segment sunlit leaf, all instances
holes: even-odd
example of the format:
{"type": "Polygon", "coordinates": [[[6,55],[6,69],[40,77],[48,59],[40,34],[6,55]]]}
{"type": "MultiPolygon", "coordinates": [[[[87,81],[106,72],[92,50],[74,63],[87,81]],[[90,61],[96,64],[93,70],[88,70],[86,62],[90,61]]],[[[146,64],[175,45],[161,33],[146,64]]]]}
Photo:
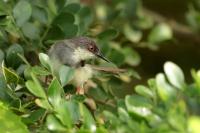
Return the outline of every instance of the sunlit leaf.
{"type": "Polygon", "coordinates": [[[54,105],[56,105],[60,104],[61,100],[61,95],[63,92],[62,87],[58,80],[55,78],[51,81],[51,84],[49,85],[48,92],[48,98],[50,103],[54,105]]]}
{"type": "Polygon", "coordinates": [[[133,49],[129,47],[124,47],[123,49],[122,47],[122,51],[125,56],[125,62],[130,65],[134,66],[139,65],[139,64],[141,61],[141,59],[138,53],[133,49]]]}
{"type": "Polygon", "coordinates": [[[39,53],[39,59],[41,64],[49,70],[51,70],[50,61],[50,60],[48,56],[49,55],[47,55],[43,53],[39,53]]]}
{"type": "Polygon", "coordinates": [[[198,133],[200,130],[199,123],[200,125],[200,118],[197,116],[191,116],[189,119],[188,123],[189,131],[192,133],[198,133]]]}
{"type": "Polygon", "coordinates": [[[61,121],[63,125],[68,126],[66,127],[71,128],[73,123],[73,121],[70,111],[68,104],[69,106],[69,102],[65,101],[62,102],[58,105],[54,105],[54,109],[56,113],[56,117],[61,121]]]}
{"type": "Polygon", "coordinates": [[[166,75],[168,79],[171,84],[179,89],[183,90],[185,86],[185,80],[184,75],[182,71],[177,65],[172,62],[166,62],[164,65],[164,70],[166,75]]]}
{"type": "Polygon", "coordinates": [[[164,75],[164,74],[161,73],[156,76],[156,80],[157,90],[159,95],[162,100],[166,101],[171,99],[175,96],[176,92],[174,88],[168,84],[164,75]]]}
{"type": "Polygon", "coordinates": [[[14,71],[7,68],[3,65],[2,68],[4,77],[7,83],[10,84],[8,83],[13,83],[18,84],[19,83],[23,83],[23,79],[17,75],[14,71]]]}
{"type": "Polygon", "coordinates": [[[163,41],[165,41],[171,39],[173,35],[172,32],[171,28],[169,27],[170,26],[164,23],[162,23],[160,24],[153,28],[153,29],[150,33],[148,37],[148,41],[153,44],[159,43],[163,41]]]}
{"type": "Polygon", "coordinates": [[[33,94],[38,97],[46,99],[46,94],[39,82],[35,75],[32,73],[31,72],[31,76],[33,80],[34,81],[30,80],[29,80],[25,83],[28,90],[33,94]]]}
{"type": "Polygon", "coordinates": [[[24,123],[22,123],[22,122],[19,116],[18,116],[12,112],[1,102],[0,105],[0,115],[1,113],[0,120],[0,130],[3,131],[8,132],[12,132],[14,131],[16,133],[27,133],[29,132],[28,129],[24,123]]]}
{"type": "Polygon", "coordinates": [[[50,114],[47,116],[46,124],[48,129],[52,131],[64,131],[62,132],[66,131],[66,129],[59,121],[54,115],[50,114]]]}
{"type": "Polygon", "coordinates": [[[84,122],[83,125],[86,129],[91,129],[89,130],[95,132],[96,130],[96,125],[93,117],[89,111],[85,106],[84,104],[80,103],[79,102],[79,106],[81,117],[82,117],[84,122]]]}
{"type": "Polygon", "coordinates": [[[145,97],[149,98],[153,98],[155,96],[153,92],[151,92],[153,91],[148,88],[144,86],[140,85],[139,85],[135,87],[135,91],[139,94],[145,97]]]}
{"type": "Polygon", "coordinates": [[[38,104],[38,106],[48,110],[52,110],[52,107],[49,103],[47,99],[36,99],[35,102],[37,106],[38,104]]]}
{"type": "Polygon", "coordinates": [[[135,95],[131,96],[127,95],[125,99],[125,103],[128,110],[128,112],[132,113],[139,116],[146,117],[152,114],[151,108],[152,108],[151,102],[145,98],[140,96],[135,95]]]}
{"type": "Polygon", "coordinates": [[[142,32],[138,30],[134,29],[128,24],[126,24],[126,26],[125,24],[123,29],[124,31],[123,32],[126,38],[131,41],[131,42],[136,43],[140,41],[142,37],[142,32]]]}

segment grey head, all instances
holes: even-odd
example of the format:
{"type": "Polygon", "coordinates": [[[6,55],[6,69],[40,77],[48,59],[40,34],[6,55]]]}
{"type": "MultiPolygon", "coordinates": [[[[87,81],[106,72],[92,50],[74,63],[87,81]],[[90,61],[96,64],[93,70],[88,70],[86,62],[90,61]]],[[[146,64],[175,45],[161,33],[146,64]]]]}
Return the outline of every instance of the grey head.
{"type": "Polygon", "coordinates": [[[106,61],[106,62],[110,62],[109,60],[104,57],[100,50],[97,46],[96,42],[91,39],[92,38],[86,37],[76,37],[69,40],[69,41],[76,45],[76,47],[79,47],[93,54],[99,58],[100,58],[106,61]]]}
{"type": "Polygon", "coordinates": [[[50,57],[57,61],[58,61],[62,64],[66,64],[72,66],[76,66],[82,62],[86,60],[90,59],[96,56],[108,62],[109,62],[101,53],[100,49],[97,46],[95,42],[91,38],[85,37],[75,37],[75,38],[59,41],[54,44],[53,44],[48,53],[50,57]]]}

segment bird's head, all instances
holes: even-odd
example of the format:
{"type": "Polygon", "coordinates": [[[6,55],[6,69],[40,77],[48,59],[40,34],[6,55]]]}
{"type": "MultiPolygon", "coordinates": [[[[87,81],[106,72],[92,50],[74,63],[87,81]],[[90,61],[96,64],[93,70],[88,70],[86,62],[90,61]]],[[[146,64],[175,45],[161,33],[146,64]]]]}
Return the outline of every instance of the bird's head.
{"type": "Polygon", "coordinates": [[[91,39],[87,37],[77,37],[70,40],[74,45],[75,43],[76,47],[75,51],[76,55],[81,57],[84,60],[88,58],[90,58],[94,56],[95,56],[104,60],[108,62],[110,61],[104,57],[97,45],[96,42],[91,39]]]}

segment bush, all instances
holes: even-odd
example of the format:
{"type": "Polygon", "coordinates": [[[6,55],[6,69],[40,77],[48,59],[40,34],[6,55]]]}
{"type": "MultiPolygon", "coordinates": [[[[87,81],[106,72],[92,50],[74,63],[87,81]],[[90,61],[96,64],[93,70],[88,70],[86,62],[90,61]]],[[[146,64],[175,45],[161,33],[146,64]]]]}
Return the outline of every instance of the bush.
{"type": "MultiPolygon", "coordinates": [[[[194,82],[191,84],[186,83],[184,75],[181,69],[175,64],[167,61],[164,65],[164,73],[157,74],[155,78],[148,80],[147,86],[142,85],[138,85],[132,90],[131,94],[119,97],[118,91],[122,92],[127,85],[134,78],[141,78],[133,67],[139,65],[141,61],[140,55],[134,48],[138,46],[146,47],[154,50],[159,48],[159,45],[172,39],[172,30],[169,24],[155,21],[152,16],[147,15],[142,8],[141,1],[137,0],[113,1],[112,4],[100,1],[94,2],[94,7],[86,4],[88,2],[75,2],[71,0],[12,0],[1,0],[0,5],[0,61],[2,64],[0,74],[0,106],[1,122],[0,131],[15,132],[77,132],[81,133],[86,132],[108,133],[145,132],[189,132],[196,133],[200,130],[198,125],[200,124],[199,111],[200,80],[199,71],[192,70],[191,72],[194,82]],[[74,87],[69,83],[74,75],[74,69],[68,66],[62,66],[57,76],[54,75],[51,69],[52,65],[48,57],[45,53],[50,46],[57,40],[71,38],[75,36],[89,36],[96,39],[100,46],[103,53],[107,57],[119,67],[126,68],[126,72],[115,75],[100,73],[94,76],[87,86],[87,93],[84,95],[76,95],[74,87]],[[49,84],[44,80],[48,76],[53,76],[49,84]]],[[[93,61],[99,65],[117,67],[100,61],[93,61]]],[[[195,19],[194,14],[190,21],[195,19]]]]}

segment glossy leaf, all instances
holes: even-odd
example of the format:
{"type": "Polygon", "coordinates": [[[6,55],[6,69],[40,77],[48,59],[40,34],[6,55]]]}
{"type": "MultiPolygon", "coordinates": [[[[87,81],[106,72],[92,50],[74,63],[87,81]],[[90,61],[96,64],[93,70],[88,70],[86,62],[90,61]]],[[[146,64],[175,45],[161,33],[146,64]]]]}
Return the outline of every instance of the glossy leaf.
{"type": "Polygon", "coordinates": [[[144,98],[140,96],[135,95],[131,96],[127,95],[125,98],[125,102],[128,112],[129,112],[142,117],[146,117],[152,114],[151,110],[152,106],[150,101],[145,98],[144,98]]]}
{"type": "Polygon", "coordinates": [[[124,31],[123,32],[126,38],[131,41],[131,42],[136,43],[140,41],[142,37],[142,32],[138,30],[134,29],[128,24],[124,25],[124,29],[123,27],[124,31]]]}
{"type": "Polygon", "coordinates": [[[5,79],[8,84],[11,83],[18,84],[19,83],[23,83],[23,79],[17,75],[14,71],[7,68],[3,65],[2,67],[3,73],[5,79]]]}
{"type": "Polygon", "coordinates": [[[50,60],[48,56],[49,55],[47,55],[43,53],[39,53],[39,59],[41,64],[49,70],[51,70],[50,60]]]}
{"type": "Polygon", "coordinates": [[[19,116],[18,116],[12,112],[4,105],[2,104],[4,103],[0,102],[0,115],[1,113],[0,120],[0,129],[1,131],[12,132],[14,131],[16,133],[27,133],[29,132],[28,129],[24,123],[22,123],[22,122],[19,116]]]}
{"type": "Polygon", "coordinates": [[[139,65],[141,61],[141,59],[138,53],[133,49],[129,47],[125,47],[121,49],[123,50],[122,51],[125,56],[125,62],[130,65],[133,66],[139,65]]]}
{"type": "Polygon", "coordinates": [[[46,99],[46,94],[39,82],[38,80],[32,72],[31,74],[31,78],[32,76],[33,82],[32,80],[28,80],[25,84],[28,90],[33,94],[38,97],[46,99]]]}
{"type": "Polygon", "coordinates": [[[62,132],[66,131],[66,129],[59,121],[54,115],[50,114],[47,116],[46,124],[48,129],[52,131],[64,131],[62,132]]]}
{"type": "Polygon", "coordinates": [[[49,103],[47,99],[36,99],[35,102],[37,106],[38,104],[38,106],[48,110],[52,110],[52,107],[49,103]]]}
{"type": "Polygon", "coordinates": [[[185,86],[185,80],[184,75],[182,71],[177,65],[172,62],[166,62],[164,65],[164,70],[167,77],[167,78],[171,84],[179,89],[183,90],[185,86]]]}
{"type": "Polygon", "coordinates": [[[20,0],[16,5],[13,10],[13,13],[18,25],[21,26],[26,22],[28,21],[31,16],[32,12],[32,10],[31,6],[29,2],[25,0],[20,0]]]}
{"type": "Polygon", "coordinates": [[[48,92],[48,96],[49,102],[53,105],[59,105],[61,101],[61,95],[63,92],[62,87],[59,82],[55,77],[51,82],[50,86],[49,84],[48,92]]]}
{"type": "Polygon", "coordinates": [[[69,103],[66,101],[61,101],[63,102],[59,102],[61,103],[57,105],[54,105],[54,109],[56,113],[56,117],[62,122],[62,124],[69,128],[71,128],[73,123],[73,120],[70,112],[69,105],[68,107],[69,103]]]}
{"type": "Polygon", "coordinates": [[[62,86],[64,86],[68,84],[68,82],[72,80],[75,72],[76,71],[72,68],[64,65],[62,66],[61,67],[59,71],[59,75],[62,86]]]}
{"type": "Polygon", "coordinates": [[[165,101],[169,100],[175,96],[176,92],[174,88],[168,84],[164,75],[164,74],[161,73],[156,76],[156,80],[157,90],[159,95],[161,99],[165,101]]]}
{"type": "Polygon", "coordinates": [[[84,122],[83,125],[86,129],[90,129],[90,131],[95,132],[96,130],[96,125],[93,117],[89,111],[85,106],[84,104],[80,103],[79,102],[79,106],[81,117],[82,117],[84,122]]]}
{"type": "Polygon", "coordinates": [[[164,23],[162,23],[160,24],[153,28],[153,29],[149,35],[148,37],[148,41],[153,44],[159,43],[163,41],[165,41],[171,39],[173,35],[172,36],[172,31],[170,27],[168,27],[170,26],[164,23]]]}
{"type": "Polygon", "coordinates": [[[145,97],[150,98],[154,98],[155,95],[153,94],[155,93],[151,92],[153,91],[148,88],[144,86],[140,85],[139,85],[135,87],[135,91],[139,94],[145,97]]]}
{"type": "Polygon", "coordinates": [[[39,75],[46,76],[52,74],[44,68],[39,66],[35,66],[31,68],[31,70],[34,74],[39,75]]]}
{"type": "Polygon", "coordinates": [[[18,44],[14,44],[10,46],[6,52],[6,60],[9,66],[13,67],[14,68],[18,67],[22,62],[23,61],[19,58],[18,54],[23,55],[24,54],[24,50],[23,50],[22,46],[21,46],[18,44]]]}

